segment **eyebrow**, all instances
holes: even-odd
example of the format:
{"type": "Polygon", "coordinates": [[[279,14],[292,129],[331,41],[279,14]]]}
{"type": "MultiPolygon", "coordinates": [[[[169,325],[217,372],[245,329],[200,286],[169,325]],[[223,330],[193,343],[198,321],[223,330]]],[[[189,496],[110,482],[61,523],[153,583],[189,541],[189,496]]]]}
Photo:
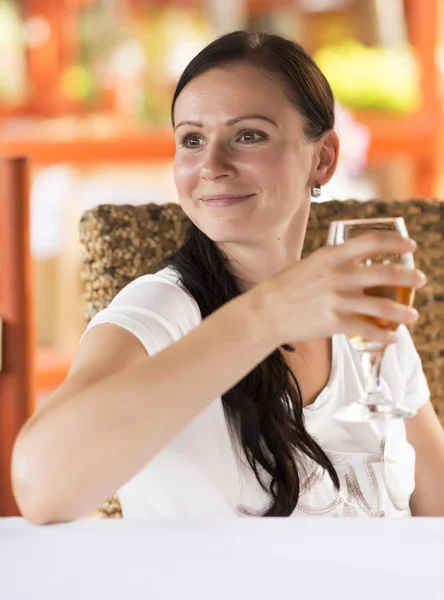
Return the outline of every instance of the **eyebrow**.
{"type": "MultiPolygon", "coordinates": [[[[243,120],[250,120],[252,119],[263,120],[277,127],[278,127],[277,123],[269,117],[263,115],[257,114],[253,114],[251,115],[245,115],[233,118],[229,120],[224,124],[227,126],[231,126],[243,120]]],[[[201,122],[189,120],[179,122],[174,128],[174,132],[181,126],[189,125],[202,128],[203,124],[201,122]]]]}

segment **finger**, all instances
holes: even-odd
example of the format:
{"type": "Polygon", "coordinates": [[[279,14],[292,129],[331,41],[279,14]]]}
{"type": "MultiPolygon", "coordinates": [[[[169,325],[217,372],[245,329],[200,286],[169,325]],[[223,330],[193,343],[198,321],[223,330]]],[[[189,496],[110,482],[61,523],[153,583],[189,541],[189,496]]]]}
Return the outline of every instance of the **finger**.
{"type": "Polygon", "coordinates": [[[389,322],[393,323],[410,325],[418,319],[419,314],[413,307],[407,306],[391,299],[377,297],[364,294],[352,297],[344,297],[339,310],[343,314],[363,315],[376,318],[383,324],[387,326],[389,322]]]}
{"type": "Polygon", "coordinates": [[[380,343],[384,346],[386,346],[396,342],[398,338],[397,337],[396,332],[388,329],[384,329],[376,326],[370,322],[362,319],[357,316],[349,316],[344,323],[340,332],[352,337],[359,336],[366,340],[372,341],[380,343]]]}
{"type": "Polygon", "coordinates": [[[356,291],[371,287],[387,286],[390,287],[400,287],[416,289],[423,287],[426,283],[427,279],[424,273],[418,269],[411,269],[402,265],[392,264],[387,265],[377,264],[367,267],[351,267],[339,273],[336,280],[337,289],[356,291]]]}
{"type": "Polygon", "coordinates": [[[335,246],[335,251],[330,253],[332,264],[360,261],[366,258],[379,254],[401,254],[414,252],[417,246],[415,242],[409,238],[405,238],[396,232],[385,232],[373,231],[349,240],[339,246],[335,246]]]}

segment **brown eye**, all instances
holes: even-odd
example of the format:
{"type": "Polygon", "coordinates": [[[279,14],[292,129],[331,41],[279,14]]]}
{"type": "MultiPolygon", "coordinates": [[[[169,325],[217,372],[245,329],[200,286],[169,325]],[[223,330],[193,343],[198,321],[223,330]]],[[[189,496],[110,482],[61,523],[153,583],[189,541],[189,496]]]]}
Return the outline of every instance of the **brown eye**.
{"type": "Polygon", "coordinates": [[[257,142],[266,140],[269,137],[265,133],[253,130],[243,130],[239,135],[237,139],[245,144],[253,144],[257,142]]]}
{"type": "Polygon", "coordinates": [[[202,145],[203,141],[200,137],[195,134],[186,134],[181,140],[181,146],[186,147],[184,148],[194,149],[199,147],[202,145]]]}

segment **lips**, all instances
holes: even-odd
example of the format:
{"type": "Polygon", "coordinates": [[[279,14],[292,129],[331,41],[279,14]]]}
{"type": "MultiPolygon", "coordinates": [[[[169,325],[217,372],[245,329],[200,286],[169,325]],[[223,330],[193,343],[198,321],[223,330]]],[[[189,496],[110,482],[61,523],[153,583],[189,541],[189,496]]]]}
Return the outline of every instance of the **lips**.
{"type": "Polygon", "coordinates": [[[200,199],[208,206],[223,207],[241,203],[253,197],[256,194],[235,195],[231,194],[224,195],[220,195],[205,196],[200,199]]]}

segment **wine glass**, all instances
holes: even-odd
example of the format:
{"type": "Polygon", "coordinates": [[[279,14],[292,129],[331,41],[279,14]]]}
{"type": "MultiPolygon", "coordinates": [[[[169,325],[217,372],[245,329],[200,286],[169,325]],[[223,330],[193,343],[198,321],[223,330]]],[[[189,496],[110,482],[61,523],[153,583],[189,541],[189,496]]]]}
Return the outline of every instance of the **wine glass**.
{"type": "MultiPolygon", "coordinates": [[[[362,422],[377,419],[405,419],[416,415],[416,410],[408,406],[395,402],[389,398],[381,384],[380,374],[382,361],[386,348],[384,344],[370,339],[366,339],[358,335],[349,336],[350,342],[357,352],[360,358],[364,374],[364,390],[360,397],[351,404],[341,409],[335,416],[339,421],[362,422]]],[[[403,218],[379,218],[369,219],[334,221],[330,224],[327,245],[335,245],[342,244],[353,238],[372,231],[389,231],[398,232],[401,236],[408,238],[408,232],[403,218]]],[[[409,306],[413,305],[415,289],[396,286],[377,286],[364,289],[366,294],[373,296],[391,299],[396,302],[409,306]]],[[[414,269],[414,260],[412,252],[402,254],[382,254],[366,258],[359,265],[365,268],[377,263],[382,264],[396,263],[410,269],[414,269]]],[[[398,324],[387,319],[363,315],[358,316],[384,329],[397,330],[398,324]]]]}

